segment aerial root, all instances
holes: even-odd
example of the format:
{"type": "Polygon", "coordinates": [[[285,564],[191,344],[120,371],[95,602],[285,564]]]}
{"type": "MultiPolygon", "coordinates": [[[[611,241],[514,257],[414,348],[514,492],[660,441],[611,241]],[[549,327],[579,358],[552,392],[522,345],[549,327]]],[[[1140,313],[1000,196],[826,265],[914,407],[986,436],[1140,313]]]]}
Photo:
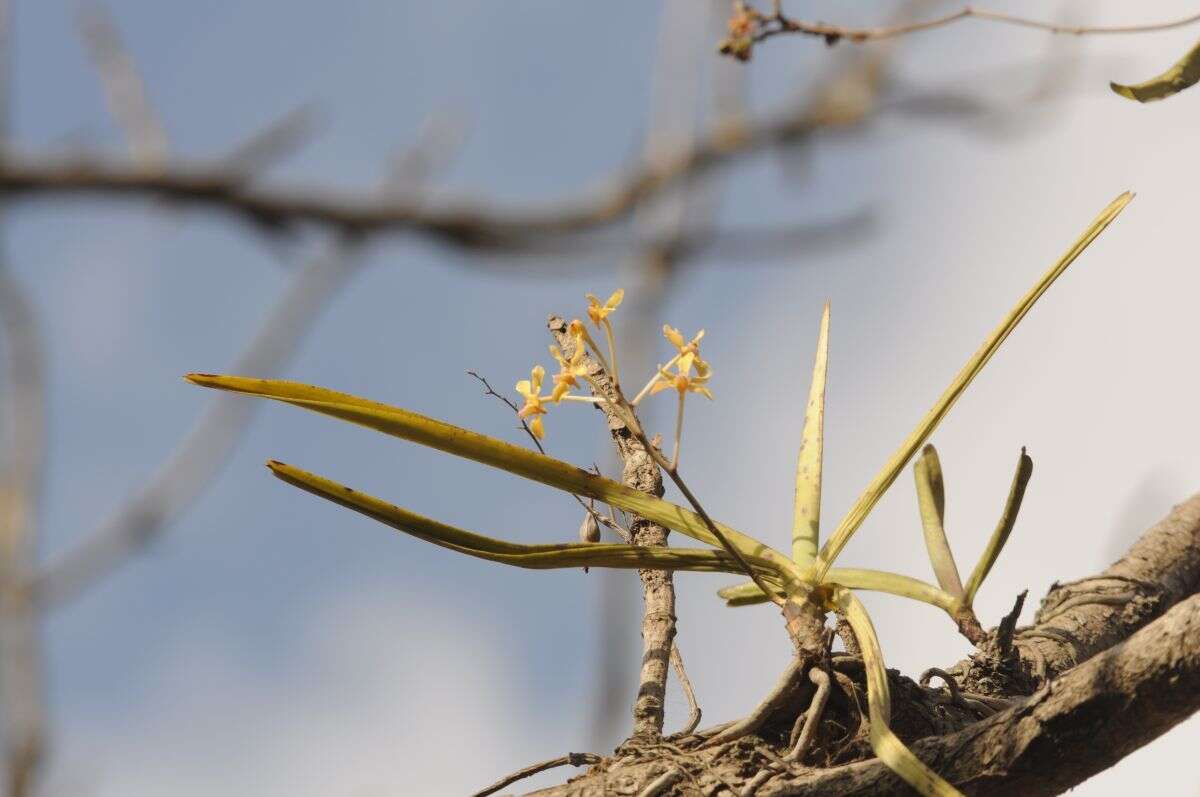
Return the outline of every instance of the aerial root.
{"type": "Polygon", "coordinates": [[[748,716],[730,726],[706,741],[701,747],[710,747],[735,740],[757,731],[770,716],[788,705],[802,686],[802,679],[807,663],[795,657],[770,693],[748,716]]]}
{"type": "Polygon", "coordinates": [[[815,735],[829,698],[831,683],[830,675],[819,668],[812,668],[808,674],[809,679],[816,687],[809,709],[804,713],[798,716],[790,738],[791,749],[778,763],[770,763],[762,769],[743,787],[739,797],[753,797],[759,788],[789,765],[799,763],[810,747],[815,735]]]}

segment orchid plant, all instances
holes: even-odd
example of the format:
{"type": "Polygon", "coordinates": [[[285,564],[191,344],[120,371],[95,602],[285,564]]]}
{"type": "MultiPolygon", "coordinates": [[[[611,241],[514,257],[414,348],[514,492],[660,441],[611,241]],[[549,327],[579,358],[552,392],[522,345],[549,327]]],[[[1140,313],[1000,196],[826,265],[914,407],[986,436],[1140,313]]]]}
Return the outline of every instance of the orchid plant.
{"type": "Polygon", "coordinates": [[[719,591],[731,607],[771,601],[781,606],[798,651],[805,650],[796,616],[808,610],[822,627],[827,612],[847,619],[860,645],[867,675],[870,742],[878,757],[922,795],[955,795],[957,790],[918,759],[891,731],[888,679],[877,635],[856,590],[880,591],[926,603],[946,612],[975,643],[985,637],[973,610],[974,597],[1012,531],[1033,464],[1023,451],[1003,514],[975,569],[963,585],[948,542],[944,524],[944,486],[936,451],[925,443],[947,412],[1040,297],[1133,198],[1127,192],[1112,202],[1002,320],[868,485],[822,545],[821,509],[824,407],[829,338],[829,306],[822,315],[797,467],[790,556],[732,527],[709,518],[679,477],[679,449],[685,400],[692,393],[714,398],[708,386],[713,370],[698,352],[704,331],[687,340],[678,329],[664,326],[664,336],[676,352],[631,400],[620,388],[615,337],[609,317],[619,307],[623,294],[619,290],[604,302],[589,294],[587,315],[608,344],[602,350],[581,320],[572,321],[567,330],[567,344],[550,352],[560,367],[547,394],[544,369],[539,365],[515,387],[525,403],[519,410],[538,439],[545,437],[544,416],[563,401],[608,402],[687,497],[691,510],[534,451],[409,411],[320,387],[287,381],[193,373],[186,378],[198,385],[278,400],[503,470],[572,494],[600,501],[683,534],[709,547],[673,548],[590,542],[529,545],[507,542],[442,523],[305,470],[272,459],[267,464],[273,474],[288,483],[433,544],[482,559],[532,569],[595,567],[748,574],[752,581],[719,591]],[[915,476],[924,537],[937,585],[897,573],[834,566],[839,554],[898,475],[918,452],[915,476]],[[647,439],[635,409],[647,396],[674,389],[677,394],[675,448],[669,459],[647,439]],[[614,389],[601,391],[585,361],[585,351],[607,374],[614,389]],[[586,385],[592,386],[592,396],[574,395],[586,385]]]}

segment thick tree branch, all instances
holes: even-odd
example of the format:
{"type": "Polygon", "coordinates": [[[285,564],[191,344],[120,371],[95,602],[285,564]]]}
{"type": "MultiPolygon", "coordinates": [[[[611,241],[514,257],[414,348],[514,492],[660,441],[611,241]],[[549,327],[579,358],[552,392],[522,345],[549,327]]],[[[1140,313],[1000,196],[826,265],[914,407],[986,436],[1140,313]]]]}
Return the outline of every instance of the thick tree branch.
{"type": "MultiPolygon", "coordinates": [[[[958,682],[949,694],[919,686],[901,676],[893,675],[893,719],[897,731],[919,757],[968,795],[1056,794],[1105,769],[1200,709],[1200,499],[1199,493],[1174,508],[1170,515],[1146,532],[1118,562],[1096,576],[1052,587],[1034,624],[1010,636],[993,629],[977,654],[945,672],[958,682]]],[[[826,754],[842,766],[782,770],[757,793],[764,795],[905,795],[912,792],[851,735],[826,754]]],[[[698,735],[689,752],[693,775],[706,782],[737,781],[769,764],[772,758],[736,757],[721,749],[710,755],[698,735]]],[[[833,662],[843,700],[858,701],[861,663],[852,657],[840,657],[833,662]]],[[[645,778],[649,772],[661,770],[661,761],[644,758],[627,762],[602,762],[605,777],[645,778]]],[[[575,793],[587,782],[579,778],[567,786],[538,792],[547,795],[575,793]]]]}
{"type": "MultiPolygon", "coordinates": [[[[1056,679],[1020,704],[950,735],[916,742],[913,749],[918,756],[968,795],[1055,795],[1080,783],[1153,740],[1200,709],[1200,595],[1192,595],[1137,633],[1056,679]]],[[[911,791],[877,759],[823,771],[792,780],[780,776],[761,795],[908,795],[911,791]]]]}

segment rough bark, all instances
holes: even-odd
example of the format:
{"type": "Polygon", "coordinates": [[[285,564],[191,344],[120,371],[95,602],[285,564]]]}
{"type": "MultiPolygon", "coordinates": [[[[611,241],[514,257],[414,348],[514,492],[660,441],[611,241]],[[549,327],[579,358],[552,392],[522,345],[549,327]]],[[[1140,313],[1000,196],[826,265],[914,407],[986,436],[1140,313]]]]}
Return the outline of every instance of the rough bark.
{"type": "MultiPolygon", "coordinates": [[[[892,672],[893,728],[921,758],[968,795],[1054,795],[1105,769],[1200,709],[1200,568],[1200,497],[1198,493],[1145,533],[1120,560],[1097,576],[1051,587],[1032,627],[992,629],[976,654],[947,670],[962,694],[959,700],[892,672]]],[[[906,795],[912,792],[871,754],[861,728],[845,722],[865,700],[859,659],[837,656],[832,663],[836,682],[827,712],[833,718],[824,725],[826,749],[807,756],[804,766],[781,766],[787,727],[781,720],[752,736],[727,745],[704,745],[712,733],[671,739],[670,750],[621,751],[565,785],[537,792],[544,797],[567,795],[633,794],[672,767],[684,775],[665,794],[736,793],[766,766],[779,771],[755,792],[760,795],[906,795]],[[830,745],[829,731],[840,721],[844,739],[830,745]]]]}
{"type": "MultiPolygon", "coordinates": [[[[950,735],[923,740],[913,745],[914,753],[968,795],[1053,795],[1075,786],[1161,735],[1200,708],[1200,595],[1193,595],[1125,640],[1054,679],[1018,705],[950,735]]],[[[801,776],[794,781],[782,776],[759,792],[764,797],[815,795],[908,795],[912,792],[877,759],[801,776]]]]}
{"type": "MultiPolygon", "coordinates": [[[[639,678],[639,687],[633,710],[633,737],[639,739],[658,739],[661,735],[664,722],[665,690],[676,629],[675,598],[672,572],[658,570],[638,570],[643,587],[644,607],[642,622],[643,655],[639,678]]],[[[664,491],[660,469],[622,419],[603,404],[597,406],[605,414],[611,435],[622,463],[622,480],[627,486],[661,497],[664,491]]],[[[668,529],[634,515],[629,526],[632,544],[644,546],[667,546],[668,529]]],[[[615,398],[615,392],[608,375],[592,357],[588,356],[584,359],[600,397],[615,398]]],[[[574,351],[574,342],[567,333],[567,323],[562,318],[551,316],[547,324],[564,355],[569,358],[574,351]]]]}

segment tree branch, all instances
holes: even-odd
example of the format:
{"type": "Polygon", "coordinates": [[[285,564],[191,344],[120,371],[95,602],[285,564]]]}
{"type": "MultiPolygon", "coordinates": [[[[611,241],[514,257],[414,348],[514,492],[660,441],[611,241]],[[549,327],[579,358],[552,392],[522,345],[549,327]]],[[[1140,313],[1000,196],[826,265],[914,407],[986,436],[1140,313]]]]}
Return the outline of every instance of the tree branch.
{"type": "MultiPolygon", "coordinates": [[[[1080,783],[1153,740],[1200,709],[1200,595],[1193,595],[1124,641],[1066,673],[1019,704],[953,734],[920,741],[912,746],[916,755],[969,795],[1055,795],[1080,783]]],[[[810,795],[908,795],[910,789],[877,759],[818,772],[789,781],[782,776],[760,793],[776,797],[810,795]]]]}

